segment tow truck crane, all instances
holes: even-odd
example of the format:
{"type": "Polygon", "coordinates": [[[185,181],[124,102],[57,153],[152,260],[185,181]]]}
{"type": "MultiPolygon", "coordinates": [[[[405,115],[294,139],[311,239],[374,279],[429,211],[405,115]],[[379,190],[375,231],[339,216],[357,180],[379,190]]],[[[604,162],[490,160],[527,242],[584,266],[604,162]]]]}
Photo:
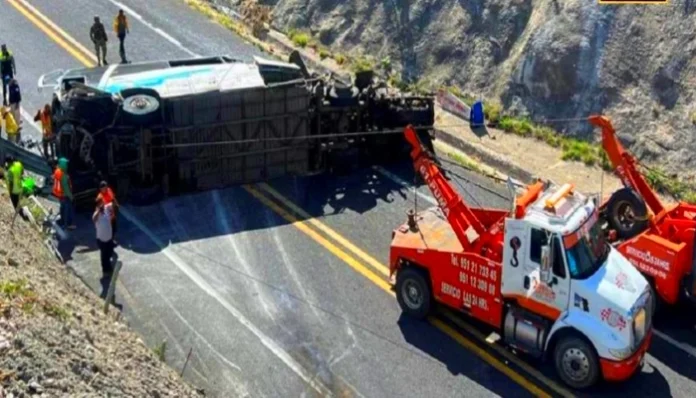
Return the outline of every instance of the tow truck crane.
{"type": "Polygon", "coordinates": [[[497,328],[503,341],[517,350],[533,356],[552,360],[561,379],[572,388],[582,389],[592,386],[600,379],[619,381],[629,378],[639,367],[652,338],[653,293],[645,278],[615,249],[608,245],[598,223],[597,201],[574,191],[572,184],[560,186],[540,181],[528,186],[523,194],[517,197],[510,211],[469,207],[447,180],[431,154],[420,142],[414,129],[409,126],[405,130],[416,172],[421,176],[439,205],[418,213],[409,210],[407,222],[392,232],[390,252],[390,276],[396,275],[395,289],[398,302],[405,313],[417,318],[426,318],[436,302],[455,309],[497,328]]]}
{"type": "Polygon", "coordinates": [[[696,305],[696,259],[694,242],[696,227],[696,206],[683,202],[668,205],[664,205],[637,168],[638,162],[621,144],[610,120],[603,116],[591,116],[588,121],[602,130],[602,144],[609,160],[624,187],[615,192],[601,207],[603,217],[608,225],[609,235],[614,237],[613,243],[617,248],[637,269],[643,273],[654,286],[660,299],[667,304],[675,305],[682,297],[696,305]]]}

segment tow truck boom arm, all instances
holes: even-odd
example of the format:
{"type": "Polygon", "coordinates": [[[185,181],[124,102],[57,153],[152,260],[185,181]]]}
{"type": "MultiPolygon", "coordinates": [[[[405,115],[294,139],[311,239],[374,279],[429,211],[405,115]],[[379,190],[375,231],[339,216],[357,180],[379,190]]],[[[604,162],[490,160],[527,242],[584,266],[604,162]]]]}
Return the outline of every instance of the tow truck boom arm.
{"type": "Polygon", "coordinates": [[[625,187],[632,189],[642,197],[654,215],[659,215],[666,209],[657,195],[653,190],[639,171],[637,167],[638,162],[633,156],[624,149],[618,138],[611,122],[607,117],[599,115],[594,115],[589,117],[589,122],[593,125],[602,129],[602,145],[614,169],[625,187]]]}
{"type": "Polygon", "coordinates": [[[459,194],[453,189],[421,143],[414,128],[409,125],[404,130],[405,138],[413,148],[410,154],[414,164],[415,170],[423,179],[437,201],[443,213],[448,220],[462,246],[466,249],[470,249],[476,240],[467,235],[468,228],[473,228],[479,238],[488,231],[485,226],[465,203],[459,194]]]}

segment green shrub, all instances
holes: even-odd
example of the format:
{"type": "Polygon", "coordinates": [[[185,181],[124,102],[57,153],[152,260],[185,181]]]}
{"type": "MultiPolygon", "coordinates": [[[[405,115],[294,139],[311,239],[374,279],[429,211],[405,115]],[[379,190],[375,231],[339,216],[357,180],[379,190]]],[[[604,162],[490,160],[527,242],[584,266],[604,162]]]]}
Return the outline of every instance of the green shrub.
{"type": "Polygon", "coordinates": [[[323,60],[330,57],[332,55],[325,49],[321,49],[319,52],[320,59],[323,60]]]}
{"type": "Polygon", "coordinates": [[[335,61],[338,65],[344,65],[347,60],[347,58],[342,54],[335,54],[333,57],[335,61]]]}
{"type": "Polygon", "coordinates": [[[502,114],[502,104],[496,101],[492,101],[489,103],[484,103],[484,111],[485,117],[489,122],[494,124],[498,123],[502,114]]]}
{"type": "Polygon", "coordinates": [[[301,32],[295,32],[290,38],[294,44],[295,45],[299,47],[304,48],[309,44],[311,38],[307,33],[301,32]]]}
{"type": "Polygon", "coordinates": [[[374,62],[370,59],[366,57],[357,57],[353,62],[351,66],[353,71],[355,73],[367,71],[374,70],[374,62]]]}
{"type": "Polygon", "coordinates": [[[380,66],[383,71],[387,73],[391,72],[392,68],[392,62],[390,58],[388,57],[384,57],[380,62],[380,66]]]}

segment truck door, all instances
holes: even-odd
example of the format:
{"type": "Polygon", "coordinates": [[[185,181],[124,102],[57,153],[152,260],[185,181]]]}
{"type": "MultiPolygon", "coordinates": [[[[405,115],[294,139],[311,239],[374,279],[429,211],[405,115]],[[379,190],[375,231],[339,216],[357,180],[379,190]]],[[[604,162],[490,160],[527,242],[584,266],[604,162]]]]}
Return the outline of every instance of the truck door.
{"type": "Polygon", "coordinates": [[[544,230],[530,226],[528,230],[528,243],[529,247],[526,267],[528,274],[524,281],[524,286],[527,291],[527,297],[534,303],[529,303],[537,312],[554,320],[567,309],[570,293],[570,280],[566,266],[560,239],[544,230]]]}

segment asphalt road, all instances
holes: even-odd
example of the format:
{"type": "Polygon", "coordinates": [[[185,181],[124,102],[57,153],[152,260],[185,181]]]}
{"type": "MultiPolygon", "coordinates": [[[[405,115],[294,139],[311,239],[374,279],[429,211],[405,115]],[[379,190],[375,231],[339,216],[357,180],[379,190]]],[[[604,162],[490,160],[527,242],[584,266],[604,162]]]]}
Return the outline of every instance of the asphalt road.
{"type": "MultiPolygon", "coordinates": [[[[248,189],[238,187],[173,198],[151,207],[127,207],[120,222],[118,254],[124,265],[117,297],[127,318],[152,347],[167,339],[167,362],[180,371],[191,348],[192,352],[184,377],[215,395],[284,396],[343,394],[350,396],[527,396],[539,391],[558,392],[533,374],[536,367],[553,381],[553,372],[538,364],[509,359],[509,354],[480,342],[460,322],[465,318],[424,323],[403,318],[393,296],[383,288],[386,278],[380,271],[387,261],[391,230],[404,221],[417,196],[418,208],[432,205],[426,188],[420,187],[416,196],[406,185],[414,179],[410,164],[401,164],[386,169],[362,169],[345,176],[321,176],[284,179],[248,189]]],[[[93,15],[100,15],[109,29],[117,8],[126,6],[132,29],[126,44],[130,61],[222,54],[246,57],[259,54],[256,49],[189,8],[183,1],[150,0],[146,1],[74,0],[69,2],[4,0],[0,19],[0,39],[14,51],[24,95],[23,107],[32,115],[51,95],[34,90],[38,76],[53,69],[83,66],[65,47],[75,48],[66,35],[91,50],[88,33],[93,15]],[[60,46],[51,34],[66,42],[60,46]]],[[[696,341],[693,321],[682,310],[666,314],[656,321],[659,329],[642,372],[624,385],[604,385],[588,393],[594,396],[692,396],[696,388],[696,367],[692,364],[696,341]]],[[[79,229],[63,248],[71,254],[70,265],[98,291],[98,257],[89,220],[82,218],[79,229]]],[[[459,189],[469,203],[497,207],[507,206],[505,186],[455,167],[459,189]]],[[[113,36],[109,43],[109,60],[117,61],[118,41],[113,36]]]]}

